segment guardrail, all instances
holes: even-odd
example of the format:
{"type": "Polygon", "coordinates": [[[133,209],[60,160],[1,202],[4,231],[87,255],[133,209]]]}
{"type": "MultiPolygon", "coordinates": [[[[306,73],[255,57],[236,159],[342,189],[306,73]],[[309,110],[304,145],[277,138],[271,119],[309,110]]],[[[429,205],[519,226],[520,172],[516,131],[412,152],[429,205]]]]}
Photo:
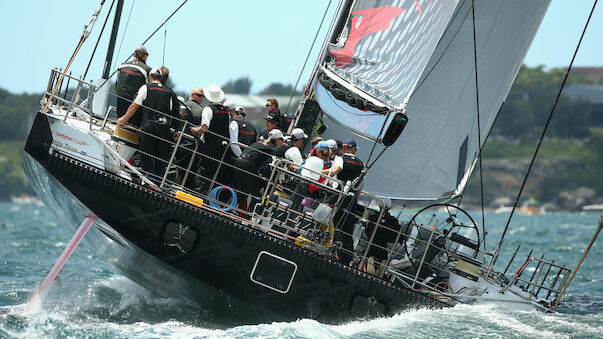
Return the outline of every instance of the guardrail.
{"type": "MultiPolygon", "coordinates": [[[[207,155],[198,137],[186,132],[194,125],[187,121],[158,111],[172,124],[172,132],[180,132],[176,140],[160,140],[171,145],[172,149],[168,158],[162,158],[152,154],[144,154],[167,165],[165,173],[159,178],[142,171],[130,164],[106,144],[109,154],[125,167],[131,175],[150,186],[156,184],[168,194],[180,190],[207,200],[214,187],[221,185],[231,186],[236,194],[246,194],[229,183],[220,181],[219,174],[226,166],[265,181],[264,190],[261,195],[251,197],[261,201],[260,208],[241,209],[237,206],[230,212],[221,214],[278,236],[287,235],[286,239],[324,254],[336,256],[339,251],[351,251],[338,244],[337,233],[351,237],[355,235],[346,233],[332,220],[336,213],[347,213],[353,217],[358,234],[365,234],[366,245],[352,249],[354,268],[364,269],[369,261],[368,254],[375,245],[388,253],[384,263],[378,262],[382,269],[373,273],[384,279],[399,283],[413,290],[429,289],[436,295],[446,295],[451,300],[468,297],[453,291],[443,292],[438,285],[421,276],[424,269],[451,274],[456,263],[467,259],[450,248],[450,236],[444,245],[436,244],[436,239],[447,236],[435,227],[416,224],[410,225],[429,232],[428,238],[406,233],[403,229],[393,230],[379,227],[386,208],[382,199],[366,192],[351,189],[350,184],[329,177],[330,184],[309,178],[291,169],[299,166],[285,159],[276,159],[271,162],[270,175],[266,177],[235,167],[226,157],[232,144],[246,150],[249,146],[239,142],[232,142],[224,137],[225,147],[219,160],[207,155]],[[285,178],[296,184],[313,185],[329,193],[331,210],[327,219],[310,221],[302,225],[301,221],[308,221],[307,214],[290,197],[300,200],[300,193],[284,186],[281,181],[285,178]],[[405,246],[421,246],[426,249],[419,258],[415,258],[413,269],[398,269],[391,265],[392,260],[400,257],[399,246],[402,238],[405,246]],[[360,215],[342,205],[348,195],[366,195],[379,203],[378,211],[372,211],[366,206],[360,215]],[[193,168],[195,161],[212,161],[217,163],[216,172],[203,175],[193,168]],[[374,241],[378,232],[390,232],[393,248],[382,248],[374,241]],[[207,183],[207,190],[196,191],[187,187],[192,177],[207,183]],[[377,222],[371,233],[362,231],[370,213],[377,213],[377,222]],[[438,252],[438,256],[447,256],[444,264],[427,258],[428,248],[438,252]],[[176,160],[180,151],[190,155],[187,164],[176,160]],[[326,238],[322,225],[326,225],[330,239],[326,238]],[[282,204],[288,200],[292,201],[290,205],[282,204]],[[333,231],[329,232],[327,227],[332,227],[333,231]],[[186,146],[184,140],[190,141],[186,146]]],[[[490,267],[478,262],[480,276],[487,280],[496,280],[504,292],[512,285],[520,285],[531,297],[539,298],[541,291],[546,291],[546,300],[558,297],[571,271],[564,267],[541,259],[530,257],[509,283],[502,275],[491,274],[490,267]],[[530,280],[521,276],[529,264],[538,263],[530,280]],[[544,283],[552,279],[550,284],[544,283]]],[[[60,88],[52,98],[52,114],[64,114],[63,122],[72,119],[87,120],[91,134],[99,130],[109,131],[114,127],[108,116],[116,109],[109,106],[102,119],[95,119],[92,111],[95,87],[91,83],[70,75],[64,75],[67,79],[65,88],[60,88]],[[69,85],[75,81],[75,87],[70,90],[69,85]]],[[[42,102],[50,100],[50,91],[62,74],[60,70],[53,68],[42,102]]],[[[484,258],[493,255],[476,249],[484,258]]],[[[141,135],[158,138],[154,135],[138,130],[141,135]]],[[[322,174],[306,168],[310,173],[322,174]]],[[[253,150],[260,153],[269,154],[258,150],[253,150]]]]}

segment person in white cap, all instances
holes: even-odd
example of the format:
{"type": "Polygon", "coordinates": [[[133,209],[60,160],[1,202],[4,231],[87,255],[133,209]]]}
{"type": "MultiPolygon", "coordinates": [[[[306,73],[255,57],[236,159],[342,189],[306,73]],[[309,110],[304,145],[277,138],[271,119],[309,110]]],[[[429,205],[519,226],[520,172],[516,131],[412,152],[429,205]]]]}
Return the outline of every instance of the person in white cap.
{"type": "MultiPolygon", "coordinates": [[[[133,55],[135,60],[125,62],[119,66],[116,84],[117,108],[117,118],[124,116],[138,90],[146,83],[148,82],[151,69],[146,63],[147,58],[149,54],[145,46],[138,46],[133,55]]],[[[136,127],[140,127],[142,120],[142,114],[139,113],[130,119],[130,123],[136,127]]]]}
{"type": "Polygon", "coordinates": [[[160,68],[153,68],[150,73],[150,82],[140,88],[136,97],[128,109],[125,115],[117,120],[117,125],[127,124],[142,105],[142,118],[141,131],[143,132],[140,138],[139,150],[141,151],[141,161],[143,171],[149,174],[151,179],[158,182],[163,175],[169,158],[170,150],[170,146],[169,141],[173,140],[173,135],[170,131],[170,116],[172,109],[177,103],[173,102],[173,93],[161,83],[162,74],[160,68]]]}
{"type": "Polygon", "coordinates": [[[340,154],[342,142],[339,140],[329,139],[326,141],[331,153],[332,167],[327,171],[323,171],[323,174],[326,174],[332,177],[337,178],[337,174],[342,170],[344,165],[344,161],[340,154]]]}
{"type": "Polygon", "coordinates": [[[235,120],[237,116],[235,103],[231,100],[226,100],[223,105],[230,115],[231,119],[229,125],[229,140],[231,144],[229,154],[229,158],[236,157],[236,158],[240,157],[242,153],[241,149],[239,145],[234,143],[239,142],[238,137],[239,139],[239,128],[237,123],[235,120]]]}
{"type": "Polygon", "coordinates": [[[308,136],[303,129],[299,128],[292,129],[291,135],[288,137],[291,144],[291,146],[285,151],[284,158],[294,163],[299,166],[303,161],[303,157],[301,153],[301,148],[304,142],[304,140],[308,138],[308,136]]]}

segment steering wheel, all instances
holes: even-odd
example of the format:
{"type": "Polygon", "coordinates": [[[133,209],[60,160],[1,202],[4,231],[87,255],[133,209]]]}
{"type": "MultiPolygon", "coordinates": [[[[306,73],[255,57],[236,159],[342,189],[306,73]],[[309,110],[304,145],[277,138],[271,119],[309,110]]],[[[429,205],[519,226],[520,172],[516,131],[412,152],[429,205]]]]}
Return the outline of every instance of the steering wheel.
{"type": "Polygon", "coordinates": [[[412,217],[407,226],[406,232],[409,237],[404,243],[405,252],[411,263],[414,268],[418,269],[423,256],[413,258],[412,253],[418,245],[425,247],[432,232],[430,248],[423,249],[427,251],[432,247],[443,249],[431,261],[443,256],[446,260],[445,264],[436,266],[446,267],[454,258],[448,254],[460,252],[465,256],[477,258],[481,244],[479,228],[469,214],[460,207],[443,203],[428,206],[420,210],[412,217]],[[468,255],[465,248],[472,250],[468,255]]]}

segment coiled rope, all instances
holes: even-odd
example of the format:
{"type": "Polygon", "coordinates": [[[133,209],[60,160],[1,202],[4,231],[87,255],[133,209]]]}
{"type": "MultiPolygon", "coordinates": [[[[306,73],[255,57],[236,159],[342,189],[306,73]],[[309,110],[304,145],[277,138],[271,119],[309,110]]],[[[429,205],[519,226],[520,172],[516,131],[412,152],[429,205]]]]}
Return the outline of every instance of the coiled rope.
{"type": "Polygon", "coordinates": [[[228,186],[220,186],[213,189],[210,193],[209,198],[209,202],[210,206],[225,212],[231,211],[235,207],[237,206],[237,198],[236,194],[232,188],[228,186]],[[220,207],[220,202],[218,198],[220,193],[220,192],[225,189],[231,192],[232,199],[229,206],[224,208],[220,207]]]}

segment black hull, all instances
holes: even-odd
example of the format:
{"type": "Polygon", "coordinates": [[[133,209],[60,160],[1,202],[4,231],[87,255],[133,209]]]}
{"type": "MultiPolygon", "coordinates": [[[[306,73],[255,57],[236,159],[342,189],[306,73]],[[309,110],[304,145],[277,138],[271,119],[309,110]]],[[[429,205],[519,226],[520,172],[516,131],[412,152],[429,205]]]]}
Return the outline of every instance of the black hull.
{"type": "MultiPolygon", "coordinates": [[[[28,175],[41,198],[67,222],[77,225],[90,211],[99,217],[91,245],[108,257],[111,264],[137,283],[162,295],[182,297],[208,307],[214,307],[246,322],[293,320],[300,318],[311,318],[327,322],[337,322],[359,317],[389,315],[408,308],[425,307],[442,307],[446,304],[397,286],[371,275],[341,264],[334,260],[211,212],[182,202],[168,195],[151,190],[57,152],[48,153],[52,139],[46,115],[38,113],[25,148],[29,157],[26,163],[28,175]],[[260,285],[249,278],[257,259],[262,250],[295,263],[297,268],[288,292],[281,293],[260,285]],[[184,253],[177,247],[166,244],[165,233],[168,222],[174,222],[190,226],[195,237],[187,244],[191,249],[190,253],[184,253]]],[[[283,273],[278,270],[262,272],[277,277],[283,273]]]]}

